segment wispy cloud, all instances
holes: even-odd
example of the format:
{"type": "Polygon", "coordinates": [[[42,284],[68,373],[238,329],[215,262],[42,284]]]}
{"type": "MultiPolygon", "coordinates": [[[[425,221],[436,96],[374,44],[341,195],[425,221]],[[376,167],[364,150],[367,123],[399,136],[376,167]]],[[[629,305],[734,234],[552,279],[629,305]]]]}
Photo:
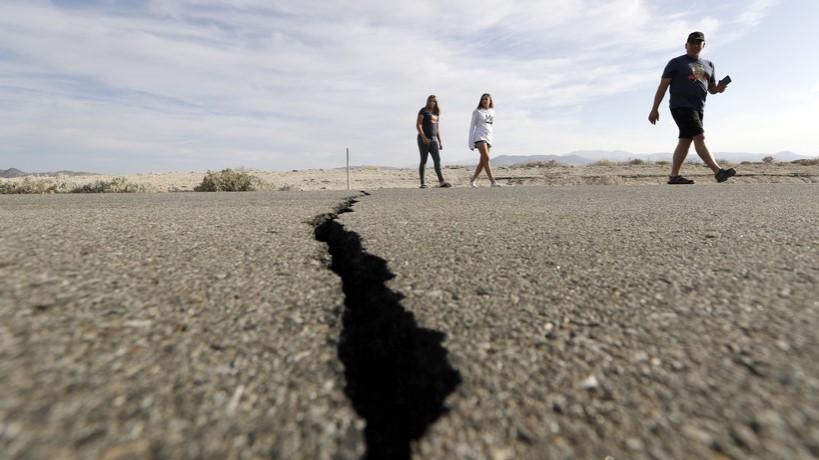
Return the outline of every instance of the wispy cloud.
{"type": "Polygon", "coordinates": [[[761,22],[769,15],[771,10],[783,0],[753,0],[755,1],[748,2],[740,14],[736,22],[749,28],[757,26],[761,22]]]}

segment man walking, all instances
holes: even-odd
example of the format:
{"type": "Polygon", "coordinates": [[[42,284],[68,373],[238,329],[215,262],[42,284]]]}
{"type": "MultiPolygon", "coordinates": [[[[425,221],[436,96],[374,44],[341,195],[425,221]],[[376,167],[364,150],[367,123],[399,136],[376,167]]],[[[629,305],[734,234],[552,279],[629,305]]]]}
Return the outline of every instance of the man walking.
{"type": "Polygon", "coordinates": [[[670,108],[672,116],[679,129],[679,139],[673,155],[671,174],[667,184],[693,184],[694,181],[680,176],[680,169],[693,142],[697,154],[713,172],[717,182],[723,182],[736,174],[735,168],[721,169],[706,146],[703,125],[704,108],[707,94],[723,93],[728,82],[716,83],[713,62],[699,58],[705,44],[704,34],[700,32],[691,32],[685,45],[686,53],[669,61],[664,70],[648,120],[655,125],[659,119],[658,109],[667,89],[670,87],[670,108]]]}

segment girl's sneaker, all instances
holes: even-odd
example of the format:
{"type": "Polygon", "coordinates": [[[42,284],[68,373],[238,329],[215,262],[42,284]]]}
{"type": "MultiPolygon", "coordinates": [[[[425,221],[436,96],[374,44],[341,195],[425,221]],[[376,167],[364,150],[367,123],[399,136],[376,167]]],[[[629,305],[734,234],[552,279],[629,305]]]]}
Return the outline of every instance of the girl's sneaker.
{"type": "Polygon", "coordinates": [[[668,182],[666,183],[674,185],[681,184],[694,184],[694,180],[688,179],[678,175],[679,176],[669,176],[668,182]]]}
{"type": "Polygon", "coordinates": [[[720,183],[725,181],[736,174],[736,170],[734,168],[730,168],[728,169],[720,169],[715,175],[715,179],[720,183]]]}

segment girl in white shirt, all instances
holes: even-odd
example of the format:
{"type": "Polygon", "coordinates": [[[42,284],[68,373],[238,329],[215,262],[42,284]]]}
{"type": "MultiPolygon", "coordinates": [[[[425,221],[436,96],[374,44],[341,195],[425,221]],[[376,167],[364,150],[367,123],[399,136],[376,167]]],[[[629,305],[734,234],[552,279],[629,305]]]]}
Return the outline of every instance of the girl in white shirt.
{"type": "Polygon", "coordinates": [[[489,154],[492,142],[493,128],[493,124],[495,112],[492,98],[490,94],[486,93],[482,95],[477,107],[473,112],[470,126],[468,147],[472,150],[477,148],[480,154],[480,159],[474,174],[470,181],[471,187],[477,187],[477,179],[482,170],[486,172],[493,188],[502,186],[495,180],[491,170],[489,154]]]}

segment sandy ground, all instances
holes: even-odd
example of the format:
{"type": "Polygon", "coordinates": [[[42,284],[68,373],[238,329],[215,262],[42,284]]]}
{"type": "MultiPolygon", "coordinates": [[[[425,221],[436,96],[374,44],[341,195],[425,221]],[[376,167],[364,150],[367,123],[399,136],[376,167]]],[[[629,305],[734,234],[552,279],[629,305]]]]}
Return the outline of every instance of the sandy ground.
{"type": "MultiPolygon", "coordinates": [[[[523,166],[494,168],[495,176],[503,185],[512,186],[541,185],[652,185],[665,184],[671,166],[662,164],[627,165],[613,163],[609,165],[596,165],[575,167],[565,166],[523,166]]],[[[297,170],[283,172],[252,170],[241,170],[264,180],[265,189],[285,191],[326,190],[343,190],[348,188],[348,174],[344,168],[297,170]]],[[[804,165],[788,163],[760,164],[726,165],[722,167],[734,166],[739,172],[729,183],[819,183],[819,165],[804,165]]],[[[201,182],[207,172],[172,172],[168,173],[148,173],[124,175],[102,175],[74,176],[68,179],[79,185],[123,177],[133,184],[149,185],[151,190],[159,192],[191,191],[201,182]]],[[[390,188],[417,188],[419,184],[417,169],[370,166],[352,167],[349,174],[349,188],[355,190],[366,190],[390,188]]],[[[455,187],[467,187],[473,168],[464,166],[446,166],[443,172],[445,179],[455,187]]],[[[685,164],[681,171],[684,176],[694,179],[697,184],[716,184],[709,169],[701,164],[685,164]]],[[[429,166],[426,171],[428,186],[437,186],[434,170],[429,166]]],[[[487,177],[483,173],[479,180],[479,186],[489,186],[487,177]]]]}

